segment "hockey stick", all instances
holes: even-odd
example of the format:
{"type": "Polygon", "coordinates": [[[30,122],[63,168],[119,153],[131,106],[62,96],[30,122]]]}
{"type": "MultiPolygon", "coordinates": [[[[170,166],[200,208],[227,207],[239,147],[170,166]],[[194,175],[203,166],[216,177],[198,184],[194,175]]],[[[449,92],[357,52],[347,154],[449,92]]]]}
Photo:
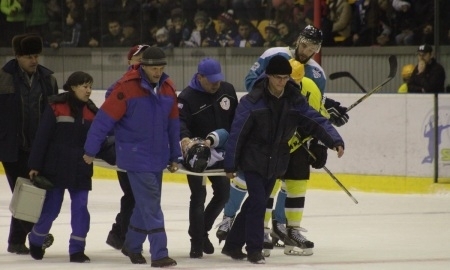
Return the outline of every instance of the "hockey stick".
{"type": "MultiPolygon", "coordinates": [[[[202,173],[198,173],[190,171],[180,164],[179,165],[179,169],[175,172],[173,173],[186,174],[198,176],[226,176],[226,174],[223,169],[216,169],[206,170],[202,173]]],[[[124,170],[120,169],[116,166],[115,165],[111,165],[104,161],[99,159],[95,159],[94,161],[94,165],[100,167],[124,172],[124,170]]],[[[166,168],[163,172],[169,172],[166,168]]]]}
{"type": "Polygon", "coordinates": [[[333,80],[346,77],[352,80],[359,88],[363,93],[367,93],[367,91],[354,77],[350,72],[344,71],[340,71],[342,72],[336,72],[329,75],[329,77],[332,81],[333,80]]]}
{"type": "Polygon", "coordinates": [[[378,92],[381,88],[395,77],[397,72],[397,59],[395,55],[391,55],[390,57],[389,55],[389,66],[390,68],[388,77],[380,84],[371,90],[362,97],[359,99],[354,103],[348,107],[346,112],[348,112],[355,107],[360,103],[366,99],[371,95],[374,93],[378,92]]]}
{"type": "MultiPolygon", "coordinates": [[[[346,188],[330,170],[325,166],[323,166],[323,168],[334,181],[341,187],[348,196],[352,199],[355,204],[358,204],[358,202],[346,188]]],[[[303,145],[302,145],[307,152],[308,152],[311,157],[315,160],[316,158],[312,152],[308,149],[304,143],[303,145]]]]}

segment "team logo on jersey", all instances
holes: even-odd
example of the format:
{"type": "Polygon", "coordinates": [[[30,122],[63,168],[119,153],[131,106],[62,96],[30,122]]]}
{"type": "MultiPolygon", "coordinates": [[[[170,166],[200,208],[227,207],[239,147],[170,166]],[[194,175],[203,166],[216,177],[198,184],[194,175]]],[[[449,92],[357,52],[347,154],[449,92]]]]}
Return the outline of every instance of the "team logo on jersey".
{"type": "Polygon", "coordinates": [[[228,97],[223,97],[220,102],[220,105],[223,110],[229,110],[230,108],[230,101],[228,97]]]}
{"type": "Polygon", "coordinates": [[[183,108],[183,104],[182,103],[178,103],[178,108],[181,110],[183,108]]]}
{"type": "Polygon", "coordinates": [[[251,71],[255,71],[259,69],[260,67],[260,63],[259,62],[255,62],[251,68],[250,69],[251,71]]]}
{"type": "Polygon", "coordinates": [[[320,70],[316,68],[313,68],[313,76],[314,78],[318,78],[322,77],[320,70]]]}

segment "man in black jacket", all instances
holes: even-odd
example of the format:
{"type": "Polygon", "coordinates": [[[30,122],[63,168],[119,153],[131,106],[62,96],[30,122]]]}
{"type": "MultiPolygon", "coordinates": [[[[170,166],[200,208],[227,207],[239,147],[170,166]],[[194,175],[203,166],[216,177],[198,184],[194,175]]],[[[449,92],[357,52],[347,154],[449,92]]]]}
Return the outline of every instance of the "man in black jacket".
{"type": "Polygon", "coordinates": [[[257,80],[248,94],[241,98],[227,143],[224,165],[225,172],[230,179],[235,177],[237,171],[242,171],[247,184],[248,196],[235,220],[227,237],[222,253],[235,259],[243,259],[247,257],[248,261],[258,264],[266,262],[262,254],[264,238],[264,216],[266,209],[266,203],[275,184],[275,180],[285,174],[289,163],[290,149],[288,143],[297,128],[302,134],[314,136],[319,139],[329,148],[336,150],[340,158],[344,153],[344,143],[338,132],[334,128],[329,121],[308,105],[307,101],[300,93],[299,86],[289,79],[293,69],[288,60],[280,55],[275,55],[270,59],[265,71],[266,75],[257,80]],[[241,251],[245,244],[248,256],[241,251]]]}
{"type": "MultiPolygon", "coordinates": [[[[192,138],[196,137],[205,138],[209,133],[218,129],[224,129],[229,132],[231,127],[238,101],[235,90],[233,85],[224,81],[220,63],[216,60],[211,58],[203,58],[198,65],[198,71],[193,77],[188,86],[179,94],[178,98],[180,114],[181,136],[181,144],[182,150],[186,148],[192,138]]],[[[203,182],[201,176],[187,175],[188,182],[191,192],[189,212],[189,219],[190,223],[188,232],[191,238],[191,243],[190,258],[201,258],[203,253],[210,254],[214,253],[214,248],[208,237],[208,232],[212,227],[217,217],[221,212],[229,197],[229,180],[223,176],[210,176],[209,179],[211,181],[213,190],[213,196],[211,200],[205,208],[206,191],[206,186],[203,182]]]]}
{"type": "MultiPolygon", "coordinates": [[[[10,188],[13,190],[18,177],[28,178],[29,169],[27,165],[30,151],[41,116],[50,96],[58,93],[58,87],[52,71],[39,64],[39,57],[42,51],[42,38],[32,34],[24,34],[13,37],[13,47],[15,58],[7,62],[0,71],[0,124],[1,128],[0,143],[0,159],[4,168],[10,188]]],[[[19,254],[29,254],[29,249],[25,246],[26,236],[31,230],[33,223],[19,220],[12,217],[7,252],[19,254]]],[[[54,238],[49,234],[44,244],[44,248],[52,244],[54,238]]]]}
{"type": "Polygon", "coordinates": [[[440,65],[432,55],[433,50],[431,45],[425,44],[419,46],[417,53],[418,63],[412,74],[410,79],[408,83],[408,93],[443,93],[444,91],[445,76],[446,76],[444,68],[440,65]]]}

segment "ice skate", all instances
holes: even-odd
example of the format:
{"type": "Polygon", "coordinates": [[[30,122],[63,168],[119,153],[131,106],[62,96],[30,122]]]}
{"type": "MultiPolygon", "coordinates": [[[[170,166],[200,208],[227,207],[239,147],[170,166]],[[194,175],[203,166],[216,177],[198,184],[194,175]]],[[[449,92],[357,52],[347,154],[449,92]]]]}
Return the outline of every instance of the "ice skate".
{"type": "Polygon", "coordinates": [[[219,244],[224,240],[226,239],[227,235],[230,230],[235,217],[229,217],[224,215],[223,218],[223,220],[215,227],[218,228],[216,235],[219,240],[219,244]]]}
{"type": "Polygon", "coordinates": [[[302,235],[300,231],[306,232],[306,230],[302,228],[298,227],[287,227],[287,234],[284,239],[285,247],[284,252],[286,255],[309,256],[313,254],[314,243],[308,240],[302,235]]]}
{"type": "Polygon", "coordinates": [[[271,232],[270,228],[264,228],[264,236],[263,253],[264,257],[269,257],[272,249],[274,247],[271,239],[270,238],[270,232],[271,232]]]}
{"type": "Polygon", "coordinates": [[[277,220],[272,220],[272,230],[270,234],[270,235],[272,238],[272,242],[274,247],[283,247],[285,246],[283,242],[286,235],[287,234],[285,225],[276,221],[277,220]]]}

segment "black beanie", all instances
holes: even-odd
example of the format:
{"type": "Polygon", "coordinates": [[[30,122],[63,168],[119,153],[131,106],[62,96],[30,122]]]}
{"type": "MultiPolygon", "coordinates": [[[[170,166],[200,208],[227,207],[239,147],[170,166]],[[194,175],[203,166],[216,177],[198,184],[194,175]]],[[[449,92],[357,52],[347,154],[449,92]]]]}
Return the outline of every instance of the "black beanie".
{"type": "Polygon", "coordinates": [[[277,74],[278,75],[290,75],[292,72],[292,68],[288,60],[284,57],[280,55],[275,55],[270,59],[265,71],[266,74],[271,75],[277,74]]]}
{"type": "Polygon", "coordinates": [[[159,66],[166,65],[167,63],[165,54],[163,50],[157,47],[148,47],[143,53],[141,61],[141,65],[152,66],[159,66]]]}
{"type": "Polygon", "coordinates": [[[24,34],[20,35],[17,35],[13,37],[12,41],[12,45],[14,52],[15,55],[27,55],[40,54],[42,51],[42,38],[34,34],[24,34]]]}

